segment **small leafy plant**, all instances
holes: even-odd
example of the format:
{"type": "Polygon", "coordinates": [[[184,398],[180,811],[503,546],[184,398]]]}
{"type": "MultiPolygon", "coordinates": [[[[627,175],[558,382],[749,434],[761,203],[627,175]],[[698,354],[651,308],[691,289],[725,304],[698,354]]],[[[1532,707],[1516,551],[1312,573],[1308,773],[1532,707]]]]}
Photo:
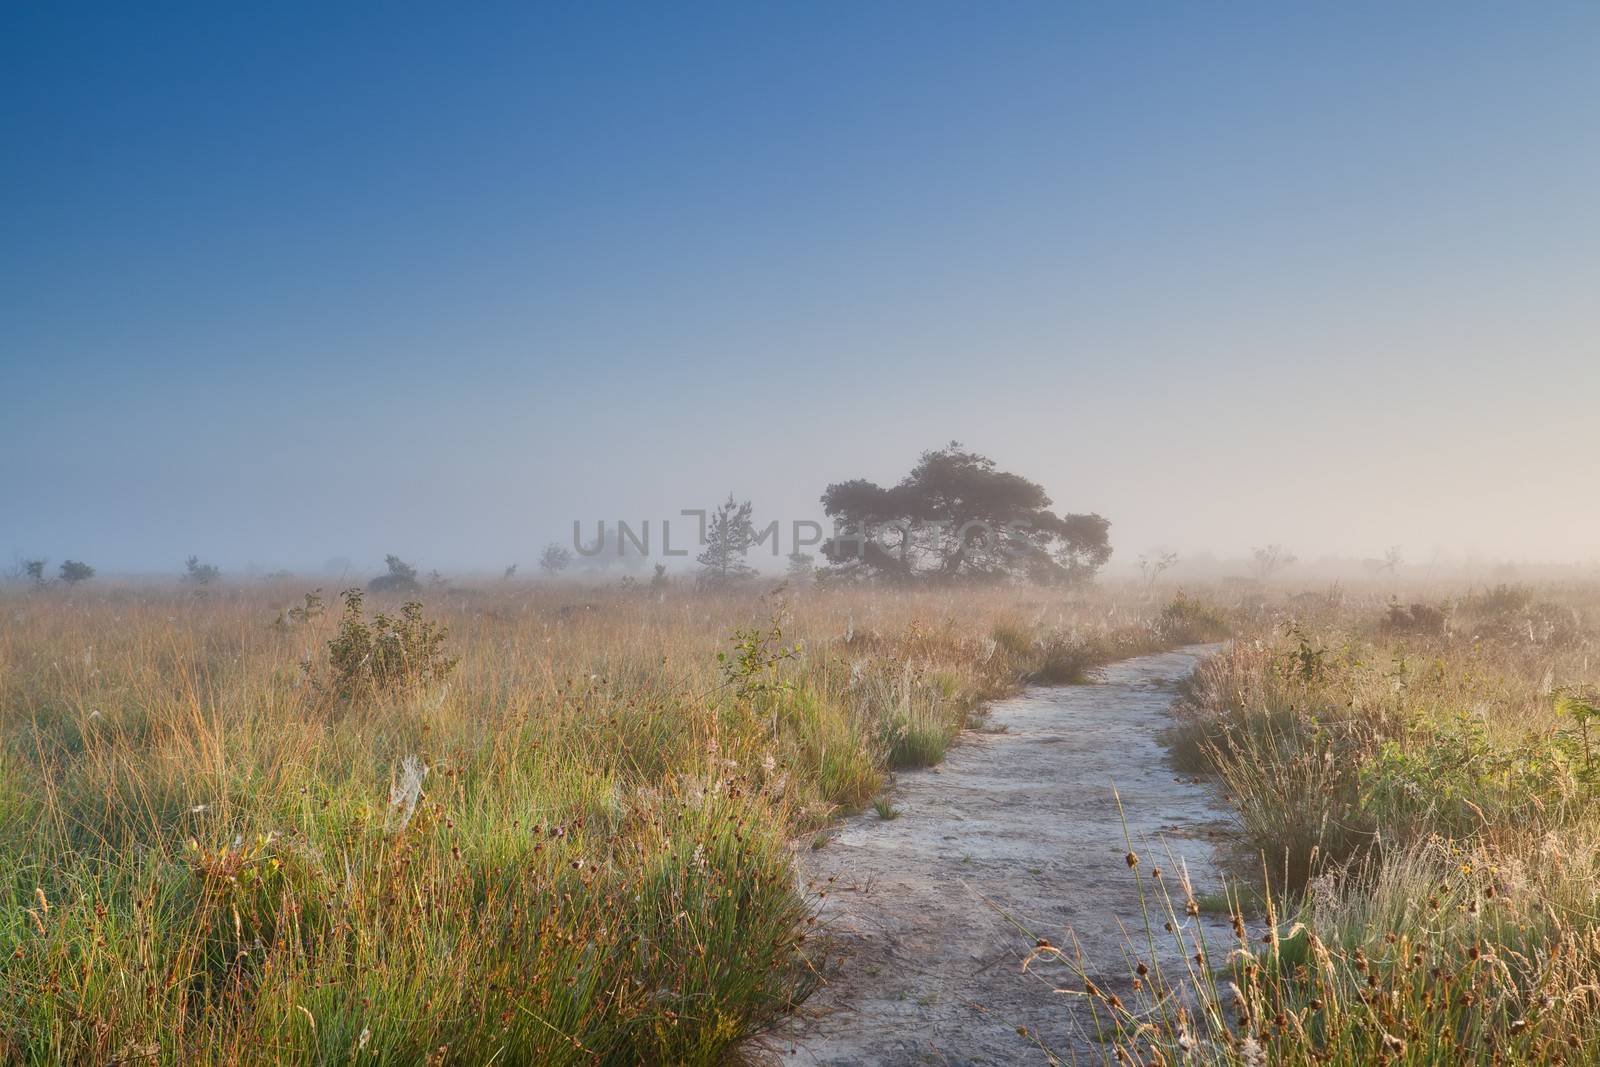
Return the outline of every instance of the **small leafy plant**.
{"type": "Polygon", "coordinates": [[[792,684],[782,679],[779,672],[783,662],[797,658],[802,647],[798,644],[787,646],[783,644],[783,631],[779,618],[773,617],[767,630],[756,627],[736,629],[730,639],[733,646],[732,654],[724,650],[717,655],[727,686],[733,688],[739,700],[747,702],[762,696],[782,692],[792,688],[792,684]]]}
{"type": "Polygon", "coordinates": [[[304,595],[303,604],[290,607],[287,614],[290,622],[299,625],[307,624],[323,617],[325,613],[321,587],[304,595]]]}
{"type": "Polygon", "coordinates": [[[1288,677],[1307,685],[1313,685],[1322,680],[1328,669],[1328,649],[1315,645],[1300,625],[1291,623],[1288,634],[1296,646],[1285,656],[1284,669],[1288,677]]]}
{"type": "Polygon", "coordinates": [[[1573,768],[1573,773],[1591,798],[1594,794],[1596,785],[1600,780],[1600,726],[1600,698],[1592,689],[1568,688],[1555,693],[1555,711],[1561,717],[1571,720],[1572,726],[1563,731],[1560,739],[1573,768]]]}

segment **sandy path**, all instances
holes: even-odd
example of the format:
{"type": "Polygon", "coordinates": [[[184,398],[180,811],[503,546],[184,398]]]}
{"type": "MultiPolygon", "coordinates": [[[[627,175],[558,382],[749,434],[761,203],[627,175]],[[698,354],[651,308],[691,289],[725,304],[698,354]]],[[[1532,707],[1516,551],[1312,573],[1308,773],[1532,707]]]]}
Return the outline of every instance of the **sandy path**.
{"type": "MultiPolygon", "coordinates": [[[[1038,1043],[1017,1033],[1024,1026],[1064,1061],[1098,1061],[1103,1052],[1086,1040],[1080,999],[1055,994],[1041,976],[1021,973],[1020,962],[1034,943],[1005,917],[1060,946],[1080,942],[1091,969],[1116,985],[1125,974],[1126,932],[1143,931],[1136,881],[1126,867],[1124,829],[1115,798],[1119,793],[1143,872],[1184,859],[1198,891],[1217,888],[1213,842],[1226,817],[1204,786],[1175,778],[1159,739],[1176,684],[1211,649],[1200,647],[1132,659],[1107,668],[1101,681],[1085,686],[1034,689],[994,706],[983,729],[966,733],[939,767],[900,775],[892,800],[902,815],[888,822],[869,812],[846,821],[827,845],[802,856],[808,886],[825,892],[819,922],[834,939],[826,982],[785,1030],[768,1041],[779,1063],[798,1065],[1048,1063],[1038,1043]]],[[[1228,943],[1225,922],[1208,934],[1213,945],[1228,943]]]]}

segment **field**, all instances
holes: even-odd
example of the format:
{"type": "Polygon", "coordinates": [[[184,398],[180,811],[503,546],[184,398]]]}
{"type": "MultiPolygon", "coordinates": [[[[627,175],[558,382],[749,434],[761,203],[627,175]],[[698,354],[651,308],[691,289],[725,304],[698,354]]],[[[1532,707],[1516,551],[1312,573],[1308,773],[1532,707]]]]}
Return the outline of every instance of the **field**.
{"type": "Polygon", "coordinates": [[[851,589],[705,596],[686,590],[597,590],[501,583],[488,591],[435,592],[411,618],[395,603],[350,604],[294,586],[215,589],[204,595],[168,588],[49,589],[6,596],[0,640],[0,894],[0,1051],[13,1062],[719,1062],[809,991],[808,906],[796,889],[792,852],[836,813],[871,803],[891,769],[935,762],[975,708],[1030,678],[1070,682],[1098,662],[1211,634],[1217,622],[1191,601],[1170,608],[1132,596],[1021,589],[914,594],[851,589]]]}
{"type": "Polygon", "coordinates": [[[1600,1059],[1599,839],[1592,816],[1600,768],[1600,592],[1584,586],[1479,588],[1390,601],[1386,591],[1150,593],[1137,589],[786,587],[724,593],[489,581],[425,594],[420,611],[371,595],[353,602],[291,584],[184,589],[112,585],[6,593],[0,648],[0,1057],[22,1063],[726,1063],[805,997],[815,980],[811,907],[797,888],[796,855],[838,814],[872,805],[893,770],[933,764],[981,706],[1031,680],[1069,684],[1114,658],[1233,634],[1234,640],[1186,685],[1169,740],[1184,771],[1211,776],[1238,816],[1229,854],[1238,890],[1226,899],[1188,899],[1176,881],[1150,881],[1149,936],[1189,938],[1185,912],[1236,913],[1239,945],[1185,944],[1186,973],[1141,972],[1134,945],[1123,987],[1074,986],[1096,1011],[1106,1060],[1142,1063],[1581,1063],[1600,1059]]]}

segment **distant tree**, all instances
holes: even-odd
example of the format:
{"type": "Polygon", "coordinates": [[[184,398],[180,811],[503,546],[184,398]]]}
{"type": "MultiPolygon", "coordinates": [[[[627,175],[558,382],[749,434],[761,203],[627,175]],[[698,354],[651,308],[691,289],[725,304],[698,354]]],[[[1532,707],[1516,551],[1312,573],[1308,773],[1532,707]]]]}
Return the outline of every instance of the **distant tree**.
{"type": "Polygon", "coordinates": [[[1179,559],[1177,552],[1157,550],[1139,558],[1139,565],[1144,578],[1147,590],[1152,589],[1162,573],[1176,565],[1179,559]]]}
{"type": "Polygon", "coordinates": [[[96,573],[93,567],[83,562],[72,560],[66,560],[61,565],[58,572],[61,579],[69,584],[73,585],[93,577],[96,573]]]}
{"type": "Polygon", "coordinates": [[[518,565],[514,563],[505,568],[503,575],[503,580],[508,581],[513,580],[518,569],[518,565]]]}
{"type": "Polygon", "coordinates": [[[1391,546],[1386,552],[1383,558],[1368,558],[1362,560],[1362,565],[1370,577],[1375,577],[1381,573],[1387,571],[1391,577],[1396,576],[1399,567],[1404,563],[1399,546],[1391,546]]]}
{"type": "Polygon", "coordinates": [[[1273,575],[1297,561],[1297,557],[1287,552],[1279,544],[1271,544],[1254,549],[1250,566],[1252,573],[1257,580],[1263,582],[1270,580],[1273,575]]]}
{"type": "Polygon", "coordinates": [[[824,556],[834,564],[901,580],[932,580],[1029,578],[1040,582],[1078,583],[1088,581],[1110,557],[1109,522],[1097,514],[1054,514],[1043,487],[1018,475],[998,470],[994,462],[953,442],[943,449],[925,452],[909,474],[889,489],[861,479],[830,485],[822,497],[824,511],[841,529],[821,547],[824,556]]]}
{"type": "Polygon", "coordinates": [[[754,576],[758,572],[744,560],[755,539],[751,502],[736,502],[731,492],[727,500],[714,511],[707,521],[704,549],[696,559],[701,566],[700,582],[714,586],[731,584],[754,576]]]}
{"type": "Polygon", "coordinates": [[[24,560],[24,570],[27,576],[35,586],[43,586],[46,580],[44,575],[44,571],[47,563],[45,559],[24,560]]]}
{"type": "Polygon", "coordinates": [[[220,570],[215,566],[208,563],[202,563],[197,555],[191,555],[186,562],[186,571],[183,577],[184,581],[200,586],[204,586],[220,578],[220,570]]]}
{"type": "Polygon", "coordinates": [[[549,576],[554,576],[564,571],[571,565],[572,556],[570,551],[558,543],[552,542],[546,546],[541,555],[539,562],[540,569],[549,576]]]}
{"type": "Polygon", "coordinates": [[[1057,530],[1047,536],[1055,539],[1054,546],[1045,550],[1056,569],[1048,569],[1042,559],[1034,571],[1035,579],[1064,579],[1067,584],[1087,584],[1110,558],[1112,551],[1109,541],[1109,521],[1095,513],[1085,514],[1068,514],[1061,516],[1057,530]]]}
{"type": "Polygon", "coordinates": [[[791,582],[797,585],[801,585],[811,582],[815,577],[815,559],[813,555],[796,549],[788,555],[787,575],[791,582]]]}
{"type": "Polygon", "coordinates": [[[665,564],[658,563],[654,565],[654,569],[650,584],[651,589],[658,593],[664,592],[670,583],[665,564]]]}
{"type": "Polygon", "coordinates": [[[368,591],[375,592],[413,593],[420,590],[416,568],[390,553],[386,558],[387,573],[377,577],[368,584],[368,591]]]}

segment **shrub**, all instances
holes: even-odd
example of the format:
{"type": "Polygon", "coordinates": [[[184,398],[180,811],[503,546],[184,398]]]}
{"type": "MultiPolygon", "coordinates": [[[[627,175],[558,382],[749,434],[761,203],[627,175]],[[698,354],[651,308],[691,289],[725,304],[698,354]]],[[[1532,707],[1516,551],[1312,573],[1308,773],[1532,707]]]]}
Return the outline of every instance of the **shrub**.
{"type": "Polygon", "coordinates": [[[1086,644],[1061,634],[1055,634],[1041,644],[1037,657],[1038,665],[1028,674],[1028,681],[1036,684],[1049,685],[1080,684],[1088,680],[1098,658],[1086,644]]]}
{"type": "Polygon", "coordinates": [[[324,606],[321,594],[322,590],[320,586],[317,589],[304,595],[303,605],[290,607],[288,611],[288,619],[295,624],[306,624],[321,618],[324,614],[324,606]]]}
{"type": "Polygon", "coordinates": [[[1414,603],[1405,607],[1397,601],[1392,601],[1387,606],[1386,614],[1379,627],[1385,632],[1398,635],[1441,636],[1447,632],[1447,616],[1443,609],[1422,603],[1414,603]]]}
{"type": "Polygon", "coordinates": [[[404,604],[398,617],[379,612],[369,624],[363,616],[363,595],[359,589],[348,589],[341,594],[345,607],[337,635],[328,643],[332,676],[331,689],[342,699],[402,692],[445,679],[456,667],[458,659],[445,653],[446,627],[423,618],[423,604],[412,600],[404,604]]]}
{"type": "Polygon", "coordinates": [[[390,553],[386,558],[387,573],[377,577],[368,584],[368,590],[374,592],[414,593],[420,589],[416,568],[390,553]]]}
{"type": "Polygon", "coordinates": [[[1561,648],[1570,647],[1580,642],[1583,636],[1583,622],[1576,610],[1536,598],[1528,588],[1503,584],[1486,591],[1471,594],[1461,600],[1457,611],[1469,624],[1469,631],[1474,638],[1510,644],[1530,644],[1561,648]]]}
{"type": "Polygon", "coordinates": [[[1161,637],[1169,642],[1188,644],[1219,640],[1226,636],[1230,629],[1228,622],[1217,610],[1204,602],[1180,591],[1163,610],[1156,624],[1161,637]]]}

